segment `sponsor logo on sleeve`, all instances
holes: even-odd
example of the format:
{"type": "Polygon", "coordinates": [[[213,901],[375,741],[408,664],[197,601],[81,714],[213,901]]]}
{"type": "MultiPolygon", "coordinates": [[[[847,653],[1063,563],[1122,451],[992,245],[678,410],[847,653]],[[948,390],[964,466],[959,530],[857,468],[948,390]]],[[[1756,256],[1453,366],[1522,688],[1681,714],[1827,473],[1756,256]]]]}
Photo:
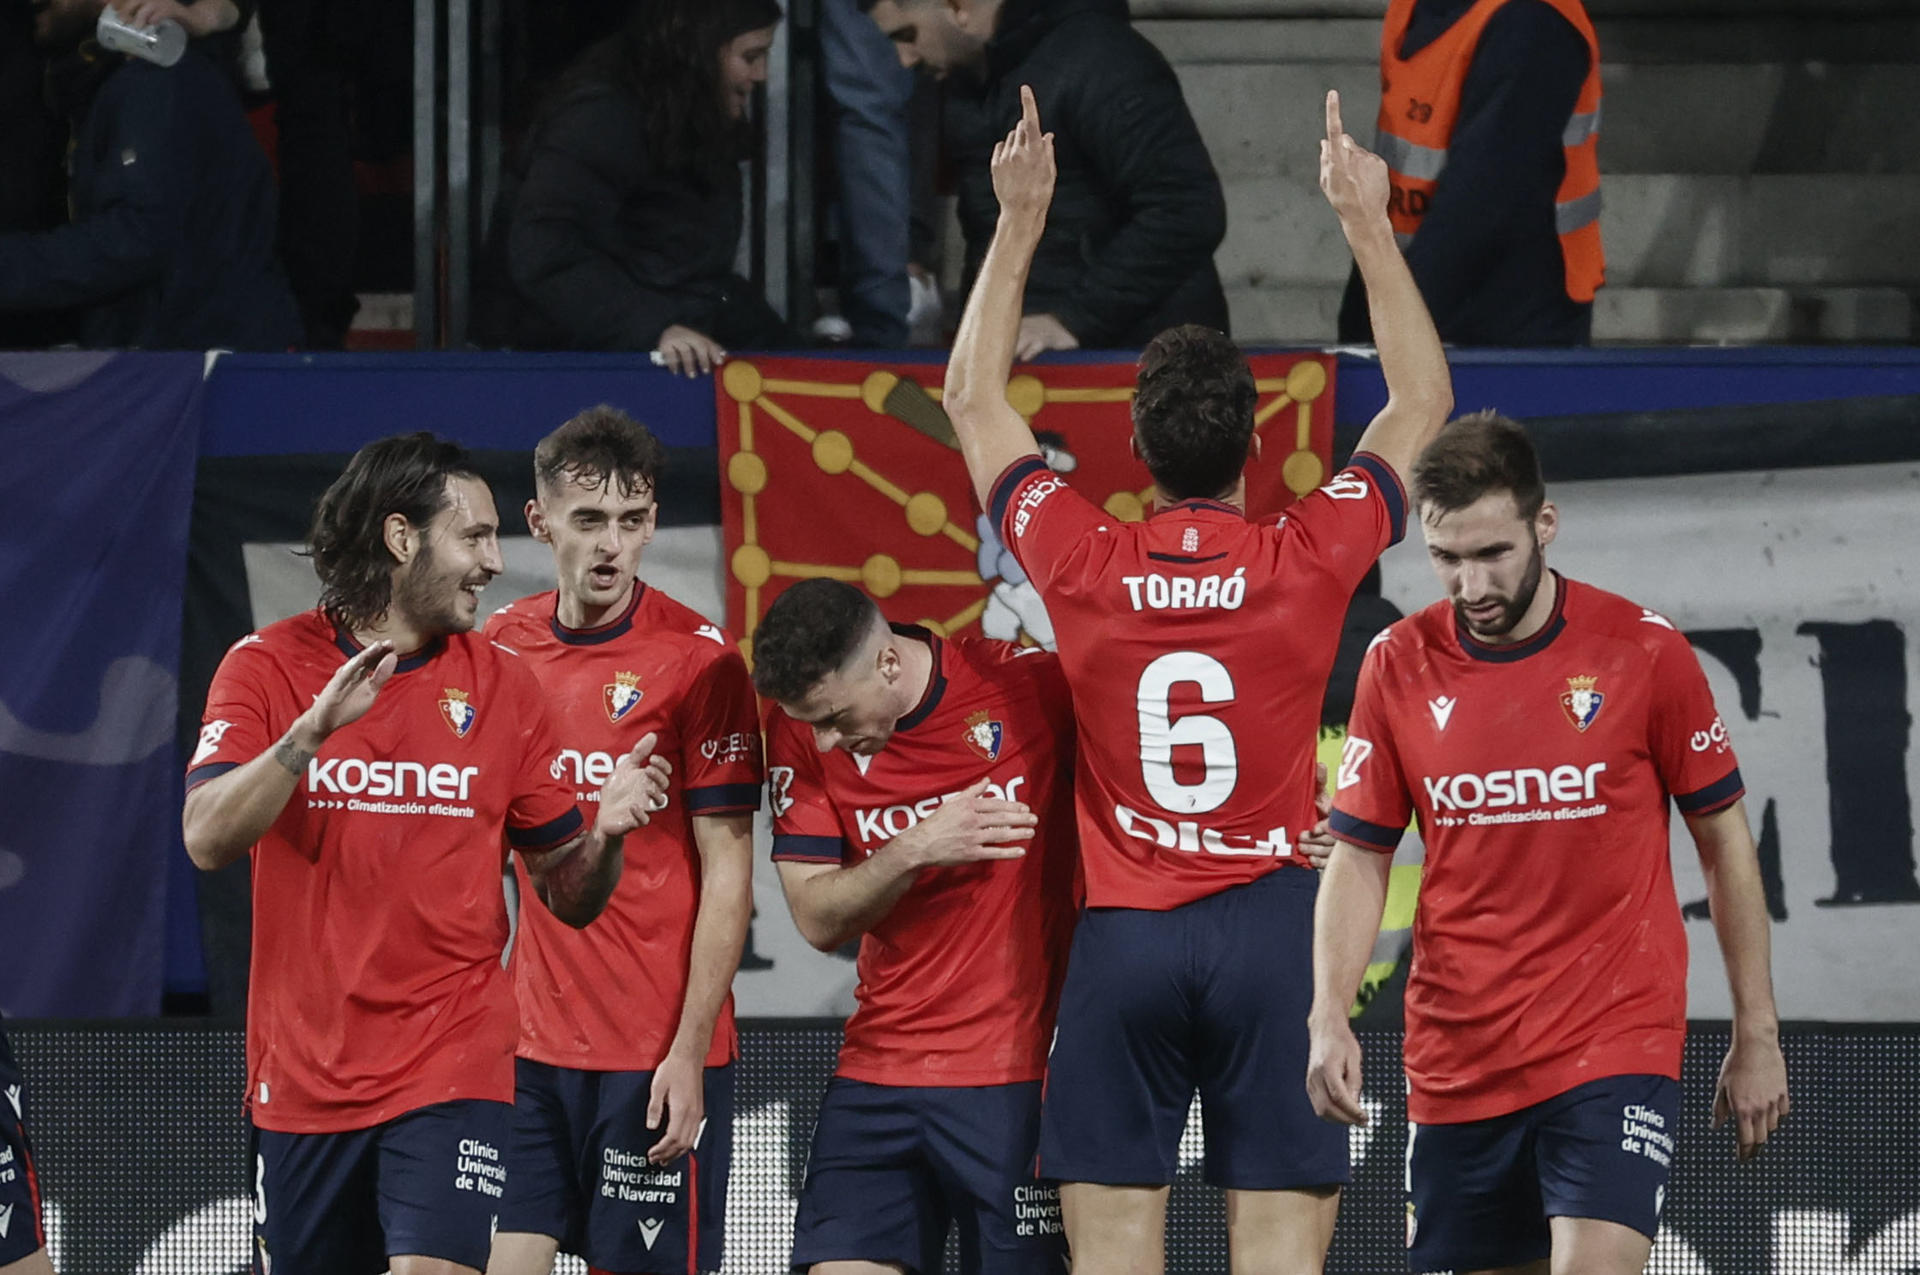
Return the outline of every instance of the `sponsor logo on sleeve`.
{"type": "Polygon", "coordinates": [[[217,752],[224,734],[230,729],[232,722],[224,720],[215,720],[205,724],[200,732],[198,745],[188,767],[198,766],[217,752]]]}
{"type": "Polygon", "coordinates": [[[1370,757],[1374,747],[1370,741],[1350,734],[1344,744],[1337,776],[1337,789],[1344,790],[1360,782],[1362,767],[1370,757]]]}
{"type": "Polygon", "coordinates": [[[792,807],[794,803],[790,790],[795,777],[795,769],[789,766],[775,766],[768,769],[768,776],[771,814],[776,818],[784,816],[792,807]]]}
{"type": "Polygon", "coordinates": [[[1690,740],[1690,747],[1693,752],[1702,753],[1712,750],[1718,753],[1725,753],[1730,745],[1729,736],[1721,716],[1716,714],[1710,728],[1692,733],[1690,740]]]}
{"type": "Polygon", "coordinates": [[[700,755],[707,762],[718,765],[727,765],[740,763],[750,759],[757,736],[754,732],[744,732],[731,733],[703,741],[699,748],[700,755]]]}

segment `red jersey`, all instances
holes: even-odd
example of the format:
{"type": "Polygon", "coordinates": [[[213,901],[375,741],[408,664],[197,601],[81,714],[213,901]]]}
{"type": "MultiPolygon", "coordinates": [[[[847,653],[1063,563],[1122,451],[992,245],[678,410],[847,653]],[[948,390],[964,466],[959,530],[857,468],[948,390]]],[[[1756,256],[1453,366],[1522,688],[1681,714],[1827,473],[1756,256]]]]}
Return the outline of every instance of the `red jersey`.
{"type": "MultiPolygon", "coordinates": [[[[249,1103],[256,1126],[283,1132],[332,1132],[368,1127],[429,1104],[468,1098],[510,1102],[513,1097],[514,1007],[501,956],[509,930],[501,881],[503,844],[532,852],[573,840],[585,827],[573,787],[553,772],[557,749],[536,678],[523,659],[475,633],[442,638],[399,665],[366,714],[327,739],[273,825],[252,849],[253,940],[247,1029],[249,1103]]],[[[245,764],[273,746],[359,647],[317,609],[268,626],[230,647],[212,681],[189,788],[245,764]]]]}
{"type": "Polygon", "coordinates": [[[1426,850],[1405,1008],[1410,1117],[1424,1124],[1485,1119],[1532,1105],[1593,1079],[1625,1074],[1680,1075],[1685,1012],[1687,946],[1670,869],[1668,799],[1691,815],[1723,810],[1744,793],[1737,763],[1696,657],[1669,620],[1615,595],[1558,576],[1555,609],[1542,632],[1522,643],[1487,647],[1463,632],[1445,600],[1393,625],[1376,640],[1363,665],[1337,787],[1333,831],[1345,841],[1390,853],[1412,813],[1418,815],[1426,850]]]}
{"type": "Polygon", "coordinates": [[[1026,803],[1041,820],[1023,858],[925,869],[879,924],[861,938],[856,1011],[847,1026],[836,1074],[865,1082],[901,1086],[983,1086],[1038,1080],[1043,1076],[1077,903],[1073,815],[1069,799],[1073,729],[1068,691],[1055,656],[991,640],[941,640],[921,629],[895,627],[930,644],[934,665],[927,694],[876,756],[860,758],[840,749],[820,753],[808,726],[773,708],[767,729],[775,860],[856,864],[936,810],[943,799],[987,778],[991,794],[1026,803]]]}
{"type": "Polygon", "coordinates": [[[1350,597],[1379,554],[1403,533],[1405,500],[1397,475],[1375,457],[1361,453],[1333,481],[1274,519],[1250,521],[1233,506],[1207,500],[1182,501],[1137,524],[1121,521],[1087,501],[1034,456],[1013,464],[993,487],[991,516],[1045,602],[1074,701],[1080,748],[1076,790],[1088,905],[1167,910],[1254,880],[1285,865],[1309,866],[1293,852],[1293,837],[1315,823],[1313,771],[1321,706],[1350,597]]]}
{"type": "MultiPolygon", "coordinates": [[[[523,907],[511,965],[520,1018],[520,1056],[548,1064],[586,1070],[652,1070],[662,1060],[677,1030],[687,994],[692,936],[700,898],[701,864],[692,824],[694,816],[751,813],[760,805],[762,758],[756,701],[744,660],[727,633],[661,592],[636,583],[632,599],[618,618],[599,628],[572,631],[558,623],[555,591],[519,600],[495,614],[485,632],[525,656],[545,690],[560,744],[558,764],[578,799],[591,807],[618,759],[649,731],[659,734],[656,752],[673,763],[667,806],[625,839],[623,876],[603,914],[585,929],[573,929],[536,903],[523,907]]],[[[706,1065],[723,1065],[738,1056],[731,996],[717,1018],[706,1065]]],[[[525,866],[518,865],[523,899],[532,900],[525,866]]]]}

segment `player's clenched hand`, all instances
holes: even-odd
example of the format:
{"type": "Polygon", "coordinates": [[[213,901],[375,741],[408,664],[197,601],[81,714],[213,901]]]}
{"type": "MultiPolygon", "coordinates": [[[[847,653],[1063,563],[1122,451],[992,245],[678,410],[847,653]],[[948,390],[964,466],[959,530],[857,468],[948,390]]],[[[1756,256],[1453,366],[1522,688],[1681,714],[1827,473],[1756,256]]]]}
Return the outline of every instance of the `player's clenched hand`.
{"type": "Polygon", "coordinates": [[[1032,839],[1038,817],[1024,803],[987,796],[988,781],[982,780],[946,801],[932,814],[888,844],[891,850],[910,855],[915,867],[936,867],[989,860],[1020,858],[1025,852],[1020,844],[1032,839]]]}
{"type": "Polygon", "coordinates": [[[1309,1096],[1317,1115],[1326,1120],[1349,1125],[1365,1125],[1369,1119],[1359,1100],[1361,1084],[1361,1052],[1358,1042],[1345,1018],[1334,1021],[1310,1021],[1310,1052],[1306,1083],[1309,1096]]]}
{"type": "Polygon", "coordinates": [[[1332,795],[1327,790],[1327,768],[1324,763],[1315,762],[1314,770],[1316,823],[1299,840],[1297,847],[1314,869],[1324,869],[1336,844],[1330,832],[1329,818],[1333,807],[1332,795]]]}
{"type": "Polygon", "coordinates": [[[693,1149],[704,1114],[704,1073],[703,1060],[670,1052],[654,1070],[647,1116],[647,1128],[660,1129],[664,1117],[666,1127],[661,1137],[648,1151],[647,1158],[651,1164],[665,1165],[693,1149]]]}
{"type": "Polygon", "coordinates": [[[1386,162],[1354,141],[1342,128],[1338,91],[1329,91],[1326,100],[1326,135],[1320,144],[1320,184],[1323,192],[1345,226],[1351,227],[1386,215],[1391,186],[1386,162]]]}
{"type": "Polygon", "coordinates": [[[350,659],[338,669],[304,715],[322,739],[363,716],[371,707],[379,692],[397,667],[398,658],[391,641],[376,641],[350,659]]]}
{"type": "Polygon", "coordinates": [[[1052,134],[1041,132],[1036,103],[1031,87],[1023,85],[1021,89],[1022,115],[1015,127],[995,148],[991,162],[992,184],[1003,215],[1043,219],[1052,197],[1056,174],[1052,134]]]}
{"type": "Polygon", "coordinates": [[[650,732],[638,741],[633,749],[616,762],[614,771],[601,791],[596,829],[606,838],[624,836],[649,822],[651,812],[664,807],[671,776],[671,763],[665,758],[651,755],[657,744],[657,734],[650,732]]]}
{"type": "Polygon", "coordinates": [[[1777,1038],[1736,1038],[1721,1067],[1713,1108],[1713,1123],[1716,1128],[1731,1118],[1736,1122],[1736,1149],[1739,1160],[1751,1159],[1759,1151],[1790,1110],[1785,1062],[1777,1038]]]}

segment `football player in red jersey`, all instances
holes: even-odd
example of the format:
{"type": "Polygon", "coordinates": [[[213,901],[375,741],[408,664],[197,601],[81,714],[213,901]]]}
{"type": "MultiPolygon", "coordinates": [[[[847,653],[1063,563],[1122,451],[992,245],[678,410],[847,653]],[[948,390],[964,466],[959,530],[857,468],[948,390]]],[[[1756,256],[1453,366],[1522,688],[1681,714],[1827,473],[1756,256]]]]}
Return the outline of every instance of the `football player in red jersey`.
{"type": "Polygon", "coordinates": [[[1329,94],[1320,178],[1368,287],[1389,397],[1346,467],[1275,521],[1246,518],[1243,468],[1259,456],[1253,378],[1244,358],[1222,334],[1191,326],[1162,333],[1143,354],[1133,405],[1133,444],[1155,481],[1155,513],[1143,523],[1121,522],[1042,464],[1031,428],[1005,401],[1024,280],[1052,198],[1053,159],[1030,93],[1023,90],[1023,117],[992,160],[1001,219],[968,305],[948,369],[944,398],[978,495],[1047,606],[1074,701],[1081,752],[1075,792],[1089,907],[1075,934],[1050,1063],[1039,1157],[1041,1174],[1060,1181],[1076,1273],[1153,1275],[1164,1268],[1164,1212],[1182,1130],[1197,1088],[1205,1117],[1207,1181],[1228,1189],[1229,1242],[1235,1271],[1319,1272],[1349,1169],[1345,1133],[1318,1120],[1296,1080],[1306,1066],[1314,874],[1299,842],[1314,822],[1313,758],[1322,699],[1349,599],[1376,557],[1403,529],[1402,471],[1451,411],[1451,382],[1439,340],[1390,231],[1386,166],[1341,131],[1337,98],[1329,94]]]}
{"type": "Polygon", "coordinates": [[[193,862],[211,870],[252,852],[254,925],[248,1025],[248,1108],[254,1135],[256,1256],[279,1275],[393,1270],[396,1275],[449,1275],[483,1268],[503,1182],[513,1076],[514,1002],[501,959],[509,928],[500,877],[504,843],[525,860],[535,895],[567,924],[585,925],[601,912],[622,871],[621,839],[644,825],[669,776],[648,735],[611,765],[590,820],[561,774],[555,734],[536,675],[510,650],[473,633],[480,588],[501,570],[493,496],[456,445],[419,433],[364,446],[318,503],[309,544],[323,589],[319,606],[242,638],[226,654],[210,688],[199,747],[190,763],[182,831],[193,862]]]}
{"type": "Polygon", "coordinates": [[[1042,1077],[1076,901],[1071,705],[1055,656],[991,639],[944,639],[920,627],[888,625],[870,599],[844,583],[819,578],[794,585],[776,599],[755,634],[755,684],[769,700],[768,741],[775,857],[797,928],[826,952],[859,938],[857,1005],[816,1125],[799,1205],[791,1267],[815,1275],[880,1275],[939,1271],[949,1225],[957,1229],[967,1275],[1042,1275],[1065,1270],[1057,1193],[1032,1175],[1042,1077]]]}
{"type": "Polygon", "coordinates": [[[611,407],[584,411],[544,439],[534,452],[536,495],[525,511],[535,537],[553,549],[559,587],[502,608],[485,633],[520,653],[536,672],[554,709],[562,765],[585,801],[599,775],[644,735],[673,766],[664,806],[625,844],[626,870],[602,917],[584,931],[569,928],[537,908],[524,909],[511,963],[520,1016],[516,1098],[507,1187],[489,1268],[490,1275],[547,1275],[560,1248],[582,1255],[597,1270],[671,1275],[720,1269],[732,1128],[733,1063],[739,1054],[730,991],[752,911],[752,821],[761,799],[761,745],[755,696],[739,649],[719,627],[635,576],[655,529],[665,449],[643,426],[611,407]]]}
{"type": "Polygon", "coordinates": [[[1419,818],[1426,851],[1406,1004],[1411,1269],[1624,1275],[1644,1269],[1656,1233],[1677,1133],[1688,950],[1669,865],[1669,801],[1681,811],[1699,853],[1733,996],[1733,1044],[1722,1066],[1715,1115],[1737,1119],[1739,1155],[1755,1154],[1789,1109],[1770,975],[1769,921],[1736,758],[1689,641],[1661,614],[1544,568],[1544,550],[1558,530],[1530,440],[1519,425],[1485,412],[1451,423],[1418,460],[1411,484],[1430,556],[1448,597],[1392,625],[1376,639],[1362,667],[1331,825],[1341,844],[1327,870],[1318,905],[1309,1094],[1328,1120],[1359,1124],[1360,1051],[1346,1019],[1380,917],[1392,852],[1410,816],[1419,818]]]}

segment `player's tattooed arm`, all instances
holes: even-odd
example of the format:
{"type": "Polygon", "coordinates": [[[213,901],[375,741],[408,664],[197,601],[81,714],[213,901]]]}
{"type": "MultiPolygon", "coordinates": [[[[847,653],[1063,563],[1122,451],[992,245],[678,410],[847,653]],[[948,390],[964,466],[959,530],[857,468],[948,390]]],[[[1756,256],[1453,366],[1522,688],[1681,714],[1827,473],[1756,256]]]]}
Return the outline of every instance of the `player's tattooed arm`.
{"type": "Polygon", "coordinates": [[[214,870],[242,858],[273,824],[306,774],[307,765],[332,733],[358,719],[370,706],[398,663],[390,642],[374,643],[346,662],[274,746],[234,769],[196,786],[187,796],[182,815],[183,839],[192,862],[203,869],[214,870]]]}
{"type": "Polygon", "coordinates": [[[1056,177],[1052,135],[1042,133],[1032,89],[1022,86],[1022,119],[994,151],[991,179],[1001,208],[997,227],[962,317],[948,365],[941,405],[951,418],[982,509],[990,506],[992,484],[1009,465],[1039,450],[1029,424],[1005,399],[1009,376],[1020,331],[1025,288],[1031,262],[1042,235],[1056,177]]]}

